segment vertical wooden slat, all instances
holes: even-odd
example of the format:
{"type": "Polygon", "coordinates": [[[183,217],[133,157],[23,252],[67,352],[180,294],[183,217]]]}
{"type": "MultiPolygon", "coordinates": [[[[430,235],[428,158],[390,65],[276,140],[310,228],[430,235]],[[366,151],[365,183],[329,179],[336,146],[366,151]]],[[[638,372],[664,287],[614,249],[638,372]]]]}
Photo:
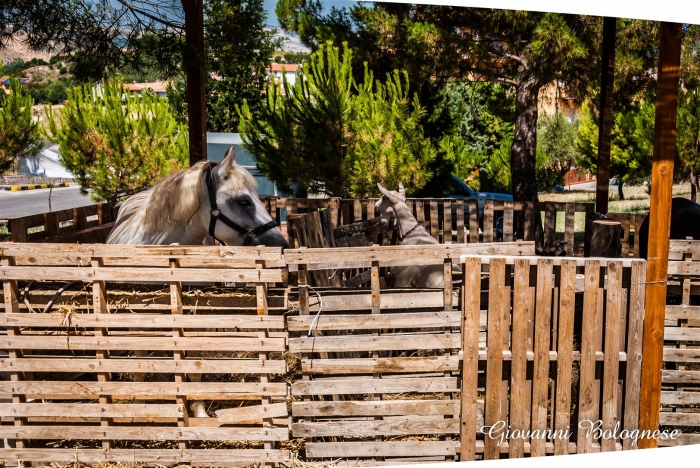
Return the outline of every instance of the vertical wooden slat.
{"type": "MultiPolygon", "coordinates": [[[[505,410],[502,406],[502,380],[503,358],[503,335],[506,324],[503,323],[503,304],[509,302],[504,293],[505,289],[505,258],[492,258],[489,263],[490,267],[489,280],[489,300],[487,322],[487,356],[485,410],[485,425],[490,427],[504,420],[505,410]]],[[[484,459],[498,459],[500,451],[498,443],[498,438],[505,428],[501,426],[500,430],[494,430],[484,438],[484,459]]]]}
{"type": "Polygon", "coordinates": [[[11,238],[12,242],[27,242],[27,232],[26,219],[24,218],[9,219],[9,226],[11,234],[11,238]]]}
{"type": "Polygon", "coordinates": [[[83,230],[87,228],[87,217],[85,207],[78,207],[73,209],[73,230],[78,231],[83,230]]]}
{"type": "Polygon", "coordinates": [[[540,222],[536,217],[535,207],[534,202],[530,201],[525,202],[524,225],[523,241],[534,241],[534,236],[535,222],[540,222]]]}
{"type": "Polygon", "coordinates": [[[332,198],[329,202],[329,206],[328,208],[330,217],[331,225],[331,233],[332,235],[332,230],[340,225],[340,198],[332,198]]]}
{"type": "Polygon", "coordinates": [[[453,307],[452,302],[452,295],[453,291],[452,284],[452,259],[445,257],[443,265],[443,275],[444,285],[443,294],[444,306],[444,310],[452,310],[453,307]]]}
{"type": "Polygon", "coordinates": [[[556,232],[556,215],[555,206],[553,202],[545,202],[545,224],[544,229],[545,245],[551,247],[554,245],[556,232]]]}
{"type": "MultiPolygon", "coordinates": [[[[169,287],[170,291],[171,314],[180,316],[183,312],[182,301],[182,287],[180,282],[171,282],[169,287]]],[[[189,427],[189,421],[186,395],[177,395],[176,400],[181,412],[181,416],[178,420],[178,427],[189,427]]],[[[185,360],[185,350],[173,350],[173,359],[177,361],[185,360]]],[[[182,373],[175,373],[174,378],[176,383],[182,383],[186,382],[186,374],[182,373]]],[[[172,335],[174,338],[183,337],[184,333],[182,328],[173,328],[172,335]]],[[[170,268],[179,268],[179,260],[170,258],[169,263],[170,268]]],[[[178,446],[180,450],[188,449],[189,445],[187,441],[179,441],[178,446]]]]}
{"type": "MultiPolygon", "coordinates": [[[[103,281],[93,281],[93,310],[94,314],[108,314],[107,304],[106,283],[103,281]]],[[[91,267],[96,268],[103,267],[103,259],[94,257],[91,260],[91,267]]],[[[100,372],[97,376],[98,382],[106,382],[110,380],[110,374],[105,372],[100,372]]],[[[96,350],[96,358],[99,360],[109,358],[109,351],[96,350]]],[[[107,395],[99,395],[99,403],[104,405],[111,403],[111,396],[107,395]]],[[[96,327],[94,333],[99,336],[107,336],[108,332],[106,328],[96,327]]],[[[100,423],[103,427],[112,425],[112,418],[100,418],[100,423]]],[[[112,442],[108,440],[103,440],[102,445],[103,449],[108,450],[112,447],[112,442]]],[[[103,205],[105,204],[99,204],[98,208],[103,205]]]]}
{"type": "Polygon", "coordinates": [[[362,220],[363,219],[362,214],[362,206],[360,200],[356,199],[352,201],[353,213],[353,218],[352,222],[358,222],[362,220]]]}
{"type": "Polygon", "coordinates": [[[429,212],[430,220],[429,218],[430,232],[432,237],[439,241],[439,239],[438,211],[437,202],[436,200],[429,200],[429,212]]]}
{"type": "MultiPolygon", "coordinates": [[[[580,383],[579,398],[579,416],[578,423],[587,425],[589,421],[598,421],[598,409],[595,403],[596,399],[594,394],[595,378],[595,356],[597,341],[597,333],[596,324],[599,300],[600,260],[587,260],[585,264],[584,277],[584,304],[582,324],[581,349],[581,354],[579,378],[580,383]]],[[[578,430],[577,453],[590,453],[593,440],[592,436],[587,436],[587,430],[578,430]]]]}
{"type": "MultiPolygon", "coordinates": [[[[532,408],[532,430],[541,432],[546,429],[547,419],[549,368],[550,329],[552,305],[552,285],[553,263],[552,259],[539,259],[537,266],[537,278],[535,316],[535,329],[533,375],[532,408]]],[[[544,456],[546,440],[540,436],[531,440],[530,456],[544,456]]]]}
{"type": "Polygon", "coordinates": [[[513,228],[513,221],[514,209],[513,202],[507,200],[504,204],[503,225],[503,242],[510,242],[514,241],[513,228]]]}
{"type": "Polygon", "coordinates": [[[415,214],[416,219],[420,225],[424,228],[429,232],[429,227],[427,221],[425,217],[425,204],[423,200],[414,200],[415,214]]]}
{"type": "MultiPolygon", "coordinates": [[[[13,280],[3,280],[4,314],[14,314],[19,313],[19,294],[17,282],[13,280]]],[[[11,448],[15,448],[20,449],[26,447],[23,440],[10,439],[8,442],[11,448]]],[[[24,394],[12,394],[12,404],[26,403],[26,398],[24,394]]],[[[17,349],[9,349],[8,354],[10,359],[19,359],[23,357],[22,351],[17,349]]],[[[20,327],[7,327],[6,332],[8,337],[16,336],[21,334],[20,327]]],[[[0,264],[4,267],[14,266],[15,262],[14,258],[2,258],[0,264]]],[[[23,377],[22,373],[16,372],[10,372],[10,380],[14,382],[20,381],[23,377]]],[[[26,418],[16,417],[12,419],[14,426],[23,426],[27,422],[26,418]]]]}
{"type": "Polygon", "coordinates": [[[352,222],[351,219],[350,200],[344,200],[341,200],[341,220],[340,224],[343,225],[349,224],[352,222]]]}
{"type": "MultiPolygon", "coordinates": [[[[510,421],[511,431],[518,430],[522,434],[529,430],[530,426],[526,409],[530,402],[526,391],[528,338],[528,326],[530,314],[530,303],[527,299],[530,293],[529,286],[530,263],[528,259],[515,259],[514,266],[512,343],[511,348],[512,353],[511,364],[511,410],[510,421]]],[[[524,447],[525,439],[521,437],[509,439],[509,458],[524,458],[524,447]]]]}
{"type": "Polygon", "coordinates": [[[569,439],[562,437],[562,433],[569,430],[570,424],[571,399],[572,359],[575,304],[576,262],[569,260],[563,260],[561,264],[560,277],[559,312],[559,330],[557,348],[557,376],[554,429],[559,432],[554,441],[554,455],[569,454],[569,439]]]}
{"type": "MultiPolygon", "coordinates": [[[[602,415],[602,427],[604,431],[612,431],[618,421],[617,409],[619,362],[619,353],[620,347],[619,334],[621,307],[622,263],[618,261],[610,261],[607,267],[607,293],[605,327],[604,369],[602,415]]],[[[616,439],[604,436],[601,440],[601,451],[615,451],[616,439]]]]}
{"type": "MultiPolygon", "coordinates": [[[[644,319],[646,268],[646,261],[633,261],[631,268],[631,278],[629,294],[629,313],[627,346],[625,410],[623,422],[623,428],[631,431],[639,428],[640,391],[642,360],[642,339],[644,319]]],[[[636,445],[632,446],[632,439],[626,438],[623,442],[623,450],[636,449],[636,445]]]]}
{"type": "Polygon", "coordinates": [[[479,243],[480,241],[478,215],[478,204],[476,200],[466,200],[469,207],[469,243],[479,243]]]}
{"type": "Polygon", "coordinates": [[[58,212],[49,212],[43,214],[44,220],[44,237],[47,238],[57,236],[59,231],[59,227],[58,212]]]}
{"type": "Polygon", "coordinates": [[[478,366],[481,275],[481,260],[477,257],[468,257],[462,265],[463,272],[462,301],[462,347],[463,357],[461,395],[460,450],[460,461],[470,461],[475,460],[476,452],[476,433],[478,366]]]}
{"type": "Polygon", "coordinates": [[[575,255],[577,249],[574,241],[575,225],[575,205],[572,203],[567,203],[565,210],[565,234],[564,239],[566,243],[566,249],[569,255],[575,255]]]}
{"type": "MultiPolygon", "coordinates": [[[[462,244],[467,242],[465,235],[464,205],[463,200],[457,200],[455,203],[456,208],[455,212],[456,218],[456,239],[457,243],[462,244]]],[[[471,238],[470,236],[469,242],[471,242],[471,238]]]]}
{"type": "Polygon", "coordinates": [[[493,200],[487,200],[484,202],[483,223],[483,242],[488,243],[493,242],[494,224],[494,217],[493,200]]]}
{"type": "MultiPolygon", "coordinates": [[[[442,239],[442,243],[454,242],[453,236],[452,223],[452,201],[445,201],[442,203],[443,209],[443,224],[442,228],[443,234],[442,239]]],[[[459,243],[463,243],[462,239],[459,243]]]]}
{"type": "Polygon", "coordinates": [[[379,271],[379,262],[373,260],[371,270],[371,306],[373,314],[378,314],[381,312],[380,307],[380,294],[379,271]]]}

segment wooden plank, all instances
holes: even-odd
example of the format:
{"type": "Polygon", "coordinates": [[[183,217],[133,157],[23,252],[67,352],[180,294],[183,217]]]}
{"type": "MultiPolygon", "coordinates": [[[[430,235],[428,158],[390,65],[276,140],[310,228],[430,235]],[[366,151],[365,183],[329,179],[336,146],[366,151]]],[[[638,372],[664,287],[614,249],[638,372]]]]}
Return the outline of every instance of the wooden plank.
{"type": "MultiPolygon", "coordinates": [[[[464,200],[455,200],[456,230],[456,234],[457,244],[465,244],[467,240],[465,236],[464,204],[464,200]]],[[[468,235],[470,236],[469,241],[471,244],[471,240],[472,232],[468,235]]],[[[478,239],[478,233],[477,236],[478,239]]]]}
{"type": "Polygon", "coordinates": [[[700,328],[680,327],[664,327],[664,340],[669,341],[679,341],[683,342],[690,341],[700,341],[700,328]]]}
{"type": "Polygon", "coordinates": [[[696,348],[680,349],[674,349],[664,348],[664,362],[700,362],[700,349],[696,348]]]}
{"type": "Polygon", "coordinates": [[[288,417],[287,402],[272,404],[265,404],[261,405],[222,409],[215,412],[220,423],[227,424],[262,424],[263,418],[284,417],[288,417]]]}
{"type": "MultiPolygon", "coordinates": [[[[523,434],[530,429],[527,407],[531,405],[526,391],[527,379],[527,355],[529,338],[528,333],[528,322],[531,315],[530,306],[530,301],[525,299],[530,295],[529,279],[530,271],[530,262],[526,259],[520,259],[515,262],[514,268],[513,295],[515,299],[513,303],[512,332],[511,394],[511,407],[510,422],[511,430],[516,430],[523,434]]],[[[509,446],[509,458],[523,458],[525,438],[513,438],[509,446]]]]}
{"type": "MultiPolygon", "coordinates": [[[[557,375],[554,428],[562,434],[569,430],[571,409],[572,402],[571,397],[572,361],[575,302],[576,262],[562,262],[560,277],[559,312],[557,348],[558,352],[557,367],[557,375]]],[[[555,455],[568,454],[569,440],[557,436],[554,440],[555,455]]]]}
{"type": "Polygon", "coordinates": [[[439,415],[452,415],[458,413],[460,401],[456,400],[390,400],[386,401],[318,401],[292,402],[292,416],[297,417],[314,417],[368,416],[439,415]]]}
{"type": "Polygon", "coordinates": [[[687,427],[700,426],[700,413],[694,412],[695,413],[673,412],[660,412],[660,426],[683,426],[687,427]]]}
{"type": "MultiPolygon", "coordinates": [[[[626,377],[625,412],[623,416],[623,428],[629,430],[639,429],[639,415],[642,355],[642,344],[645,298],[646,263],[642,261],[636,261],[632,263],[629,293],[629,314],[627,336],[627,354],[626,377]]],[[[625,438],[622,442],[624,449],[629,450],[637,447],[635,443],[632,447],[632,441],[625,438]]]]}
{"type": "Polygon", "coordinates": [[[545,246],[553,247],[555,241],[556,225],[556,205],[552,202],[545,202],[545,211],[544,234],[544,238],[545,246]]]}
{"type": "Polygon", "coordinates": [[[478,204],[476,200],[466,200],[466,203],[469,207],[469,243],[478,244],[480,241],[478,215],[478,204]]]}
{"type": "Polygon", "coordinates": [[[292,437],[362,437],[425,434],[455,434],[459,432],[460,423],[458,419],[449,419],[435,417],[430,419],[408,419],[359,421],[345,420],[341,421],[292,423],[292,437]]]}
{"type": "Polygon", "coordinates": [[[700,404],[700,392],[692,391],[662,391],[661,400],[662,405],[676,405],[681,406],[692,405],[696,405],[700,404]]]}
{"type": "Polygon", "coordinates": [[[387,329],[391,328],[456,327],[460,326],[460,312],[447,310],[432,312],[421,312],[362,315],[322,315],[317,318],[313,316],[291,316],[287,318],[288,331],[307,331],[315,319],[314,330],[364,330],[387,329]]]}
{"type": "Polygon", "coordinates": [[[273,373],[280,374],[286,372],[286,362],[282,360],[271,360],[261,361],[257,359],[189,359],[178,361],[174,361],[170,359],[133,359],[113,358],[106,360],[83,358],[26,358],[19,359],[0,359],[0,370],[8,372],[76,372],[85,373],[104,372],[127,373],[131,372],[142,373],[192,373],[196,374],[211,373],[273,373]]]}
{"type": "Polygon", "coordinates": [[[460,360],[458,356],[427,356],[423,357],[372,358],[368,359],[314,359],[302,358],[301,365],[302,373],[327,374],[350,374],[373,373],[440,372],[458,371],[460,360]]]}
{"type": "Polygon", "coordinates": [[[575,219],[575,208],[573,204],[567,202],[565,209],[565,231],[564,240],[566,243],[566,249],[570,256],[576,254],[576,246],[574,241],[575,219]]]}
{"type": "Polygon", "coordinates": [[[678,305],[667,305],[666,307],[665,320],[696,320],[700,319],[700,306],[678,305]]]}
{"type": "MultiPolygon", "coordinates": [[[[442,241],[443,243],[450,242],[454,242],[453,236],[452,223],[452,209],[453,201],[443,201],[443,222],[442,231],[443,229],[442,241]]],[[[464,243],[464,237],[460,238],[458,235],[457,239],[457,243],[464,243]]]]}
{"type": "Polygon", "coordinates": [[[0,255],[9,257],[30,256],[37,258],[48,258],[52,256],[67,256],[73,259],[81,259],[85,265],[91,261],[91,257],[110,258],[151,258],[156,261],[156,257],[163,259],[175,258],[179,259],[190,258],[217,260],[223,261],[227,260],[252,261],[258,260],[273,261],[282,259],[282,248],[255,246],[250,247],[238,246],[186,246],[174,245],[160,246],[113,244],[55,244],[15,243],[9,242],[0,244],[0,255]]]}
{"type": "Polygon", "coordinates": [[[503,226],[503,242],[509,242],[514,241],[513,227],[514,205],[512,201],[507,201],[504,203],[503,226]]]}
{"type": "Polygon", "coordinates": [[[378,442],[366,441],[364,442],[309,442],[305,443],[306,456],[312,458],[355,458],[404,456],[409,453],[413,456],[456,456],[456,446],[454,441],[422,441],[378,442]]]}
{"type": "Polygon", "coordinates": [[[331,380],[309,381],[298,381],[291,385],[292,395],[299,396],[338,394],[397,393],[414,392],[433,393],[457,391],[457,378],[392,378],[376,379],[358,378],[351,380],[331,380]]]}
{"type": "Polygon", "coordinates": [[[285,351],[285,338],[269,338],[261,340],[252,338],[180,337],[160,337],[156,340],[149,337],[85,336],[0,336],[0,348],[5,349],[82,350],[190,350],[213,351],[285,351]]]}
{"type": "Polygon", "coordinates": [[[106,451],[99,449],[79,449],[10,449],[0,450],[0,460],[16,464],[21,461],[85,463],[92,464],[111,462],[117,463],[152,463],[165,464],[206,463],[221,464],[225,466],[266,462],[285,462],[289,460],[289,450],[233,449],[188,449],[184,450],[174,449],[113,449],[106,451]]]}
{"type": "MultiPolygon", "coordinates": [[[[602,431],[612,431],[619,421],[617,412],[618,406],[618,385],[620,337],[622,294],[622,265],[618,262],[610,262],[607,268],[607,293],[605,326],[605,351],[602,410],[602,431]]],[[[603,437],[600,442],[602,451],[614,451],[616,446],[616,438],[603,437]]]]}
{"type": "Polygon", "coordinates": [[[430,220],[429,218],[430,232],[431,236],[440,242],[439,234],[438,215],[438,208],[436,200],[431,200],[427,203],[429,203],[429,208],[430,220]]]}
{"type": "Polygon", "coordinates": [[[288,429],[284,427],[193,427],[181,428],[177,427],[121,426],[113,426],[109,427],[69,425],[59,426],[39,426],[33,425],[20,427],[8,426],[0,426],[0,438],[36,439],[37,440],[64,439],[68,433],[72,439],[79,440],[156,440],[160,441],[173,440],[261,440],[280,441],[289,439],[288,429]]]}
{"type": "MultiPolygon", "coordinates": [[[[504,319],[504,310],[509,304],[510,296],[507,292],[505,284],[505,261],[501,259],[492,259],[489,264],[490,269],[487,343],[486,389],[485,406],[485,425],[494,426],[505,417],[505,408],[502,408],[503,333],[507,333],[507,323],[504,319]]],[[[498,439],[504,428],[491,433],[485,440],[485,446],[484,459],[495,459],[499,458],[498,439]]],[[[489,231],[485,226],[485,231],[489,231]]]]}
{"type": "Polygon", "coordinates": [[[479,258],[471,257],[464,260],[462,264],[463,277],[462,298],[462,347],[463,357],[461,402],[460,461],[470,461],[475,459],[476,449],[476,431],[473,425],[477,418],[477,404],[479,333],[480,311],[481,263],[479,258]]]}
{"type": "MultiPolygon", "coordinates": [[[[594,391],[595,381],[595,371],[596,331],[596,324],[600,276],[600,262],[596,260],[586,260],[586,265],[584,273],[584,305],[582,322],[581,349],[581,361],[579,375],[580,386],[579,395],[579,410],[578,425],[583,421],[596,421],[598,417],[598,409],[595,403],[594,391]]],[[[586,436],[587,431],[578,431],[577,453],[590,453],[593,441],[592,433],[590,437],[586,436]]]]}
{"type": "Polygon", "coordinates": [[[284,316],[263,316],[223,314],[211,315],[207,314],[197,315],[179,315],[119,313],[101,314],[79,314],[73,313],[68,315],[58,314],[32,314],[0,315],[0,326],[38,327],[83,328],[101,327],[112,328],[136,328],[151,329],[176,327],[181,328],[249,328],[284,329],[284,316]]]}
{"type": "Polygon", "coordinates": [[[278,397],[284,398],[287,394],[287,383],[269,383],[263,384],[252,382],[248,383],[230,382],[186,382],[180,383],[166,382],[72,382],[32,381],[21,382],[0,381],[0,394],[22,394],[34,399],[95,399],[101,394],[112,395],[114,399],[145,398],[158,394],[163,398],[180,394],[186,395],[192,399],[246,399],[248,395],[278,397]],[[64,395],[66,398],[50,398],[45,395],[64,395]]]}
{"type": "Polygon", "coordinates": [[[661,377],[663,383],[672,384],[700,384],[700,372],[693,370],[663,370],[661,377]]]}
{"type": "Polygon", "coordinates": [[[493,200],[484,200],[483,225],[483,243],[489,243],[493,242],[494,224],[494,217],[493,200]]]}
{"type": "Polygon", "coordinates": [[[487,246],[456,244],[403,245],[395,246],[379,246],[325,249],[289,249],[285,251],[285,260],[289,265],[302,264],[318,265],[313,268],[323,269],[339,267],[355,268],[370,267],[372,261],[379,261],[382,266],[397,266],[424,265],[432,263],[442,265],[444,258],[458,259],[463,255],[497,255],[501,256],[516,255],[534,255],[534,242],[501,242],[487,246]]]}
{"type": "Polygon", "coordinates": [[[108,418],[119,417],[148,418],[155,417],[176,418],[181,416],[180,408],[174,404],[106,404],[82,403],[33,403],[3,403],[0,407],[0,416],[7,417],[29,417],[46,416],[61,417],[69,415],[79,415],[83,417],[97,417],[108,418]]]}
{"type": "MultiPolygon", "coordinates": [[[[537,275],[535,321],[534,353],[535,357],[533,368],[532,411],[532,430],[541,432],[547,429],[548,392],[549,374],[549,363],[548,354],[550,346],[550,328],[552,312],[552,285],[553,265],[551,259],[540,259],[537,264],[537,275]]],[[[544,438],[531,438],[531,456],[545,456],[544,438]]]]}
{"type": "Polygon", "coordinates": [[[259,270],[195,269],[196,268],[178,269],[154,268],[145,267],[139,268],[111,267],[107,268],[49,267],[19,267],[0,267],[0,279],[7,280],[18,280],[29,279],[36,280],[83,281],[128,281],[133,282],[152,281],[171,281],[192,282],[195,277],[197,282],[282,282],[282,270],[271,269],[259,270]]]}
{"type": "Polygon", "coordinates": [[[394,335],[383,335],[379,336],[365,335],[325,336],[290,338],[289,343],[289,351],[295,353],[328,352],[334,351],[339,352],[348,352],[404,350],[433,349],[460,348],[461,344],[461,335],[456,333],[446,334],[429,334],[394,335]]]}

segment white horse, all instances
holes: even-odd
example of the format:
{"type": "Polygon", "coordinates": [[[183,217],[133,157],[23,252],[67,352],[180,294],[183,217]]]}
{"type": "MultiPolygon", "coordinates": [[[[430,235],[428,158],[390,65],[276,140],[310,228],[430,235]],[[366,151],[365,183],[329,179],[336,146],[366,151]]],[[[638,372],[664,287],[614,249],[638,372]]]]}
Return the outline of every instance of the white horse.
{"type": "MultiPolygon", "coordinates": [[[[390,218],[396,218],[398,224],[400,245],[413,245],[440,244],[437,240],[428,233],[417,221],[406,204],[406,198],[403,186],[400,182],[398,191],[389,191],[377,184],[383,197],[375,203],[375,210],[381,217],[383,222],[388,222],[390,218]]],[[[444,265],[438,265],[395,267],[390,271],[394,277],[394,287],[433,288],[444,288],[444,265]]],[[[453,264],[453,272],[461,272],[461,268],[453,264]]]]}
{"type": "MultiPolygon", "coordinates": [[[[107,244],[180,245],[193,245],[212,244],[214,238],[224,245],[235,246],[259,245],[289,247],[287,242],[261,202],[256,191],[256,181],[246,169],[236,163],[234,151],[231,146],[220,164],[204,161],[160,180],[152,189],[133,195],[122,204],[114,226],[106,240],[107,244]]],[[[189,404],[196,417],[208,417],[203,401],[194,401],[189,404]]],[[[202,376],[192,374],[191,379],[198,381],[202,376]]],[[[197,357],[190,352],[189,357],[197,357]]]]}
{"type": "Polygon", "coordinates": [[[248,170],[237,164],[232,146],[220,164],[204,161],[177,172],[159,181],[152,189],[133,195],[122,204],[114,226],[106,240],[108,244],[179,245],[201,245],[208,235],[226,245],[258,245],[290,247],[277,226],[261,202],[256,191],[256,181],[248,170]]]}

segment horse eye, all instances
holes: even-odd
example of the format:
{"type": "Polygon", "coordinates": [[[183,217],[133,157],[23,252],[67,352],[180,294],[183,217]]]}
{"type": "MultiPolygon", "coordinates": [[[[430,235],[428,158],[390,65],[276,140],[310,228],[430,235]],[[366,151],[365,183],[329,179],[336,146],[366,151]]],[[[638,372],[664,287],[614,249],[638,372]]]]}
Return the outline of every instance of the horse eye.
{"type": "Polygon", "coordinates": [[[243,206],[247,206],[246,207],[251,205],[250,201],[246,200],[239,200],[238,203],[243,206]]]}

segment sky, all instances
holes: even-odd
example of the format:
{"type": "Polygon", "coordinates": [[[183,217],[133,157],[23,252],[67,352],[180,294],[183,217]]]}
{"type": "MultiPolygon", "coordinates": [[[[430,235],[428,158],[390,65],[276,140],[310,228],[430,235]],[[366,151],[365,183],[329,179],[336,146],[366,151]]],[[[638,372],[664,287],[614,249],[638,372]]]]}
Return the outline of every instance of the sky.
{"type": "MultiPolygon", "coordinates": [[[[264,0],[264,6],[268,13],[267,26],[271,28],[275,28],[279,27],[279,23],[276,16],[274,11],[276,6],[277,0],[264,0]]],[[[352,0],[322,0],[325,10],[323,11],[328,12],[334,6],[338,8],[349,7],[357,3],[356,1],[352,0]]]]}

